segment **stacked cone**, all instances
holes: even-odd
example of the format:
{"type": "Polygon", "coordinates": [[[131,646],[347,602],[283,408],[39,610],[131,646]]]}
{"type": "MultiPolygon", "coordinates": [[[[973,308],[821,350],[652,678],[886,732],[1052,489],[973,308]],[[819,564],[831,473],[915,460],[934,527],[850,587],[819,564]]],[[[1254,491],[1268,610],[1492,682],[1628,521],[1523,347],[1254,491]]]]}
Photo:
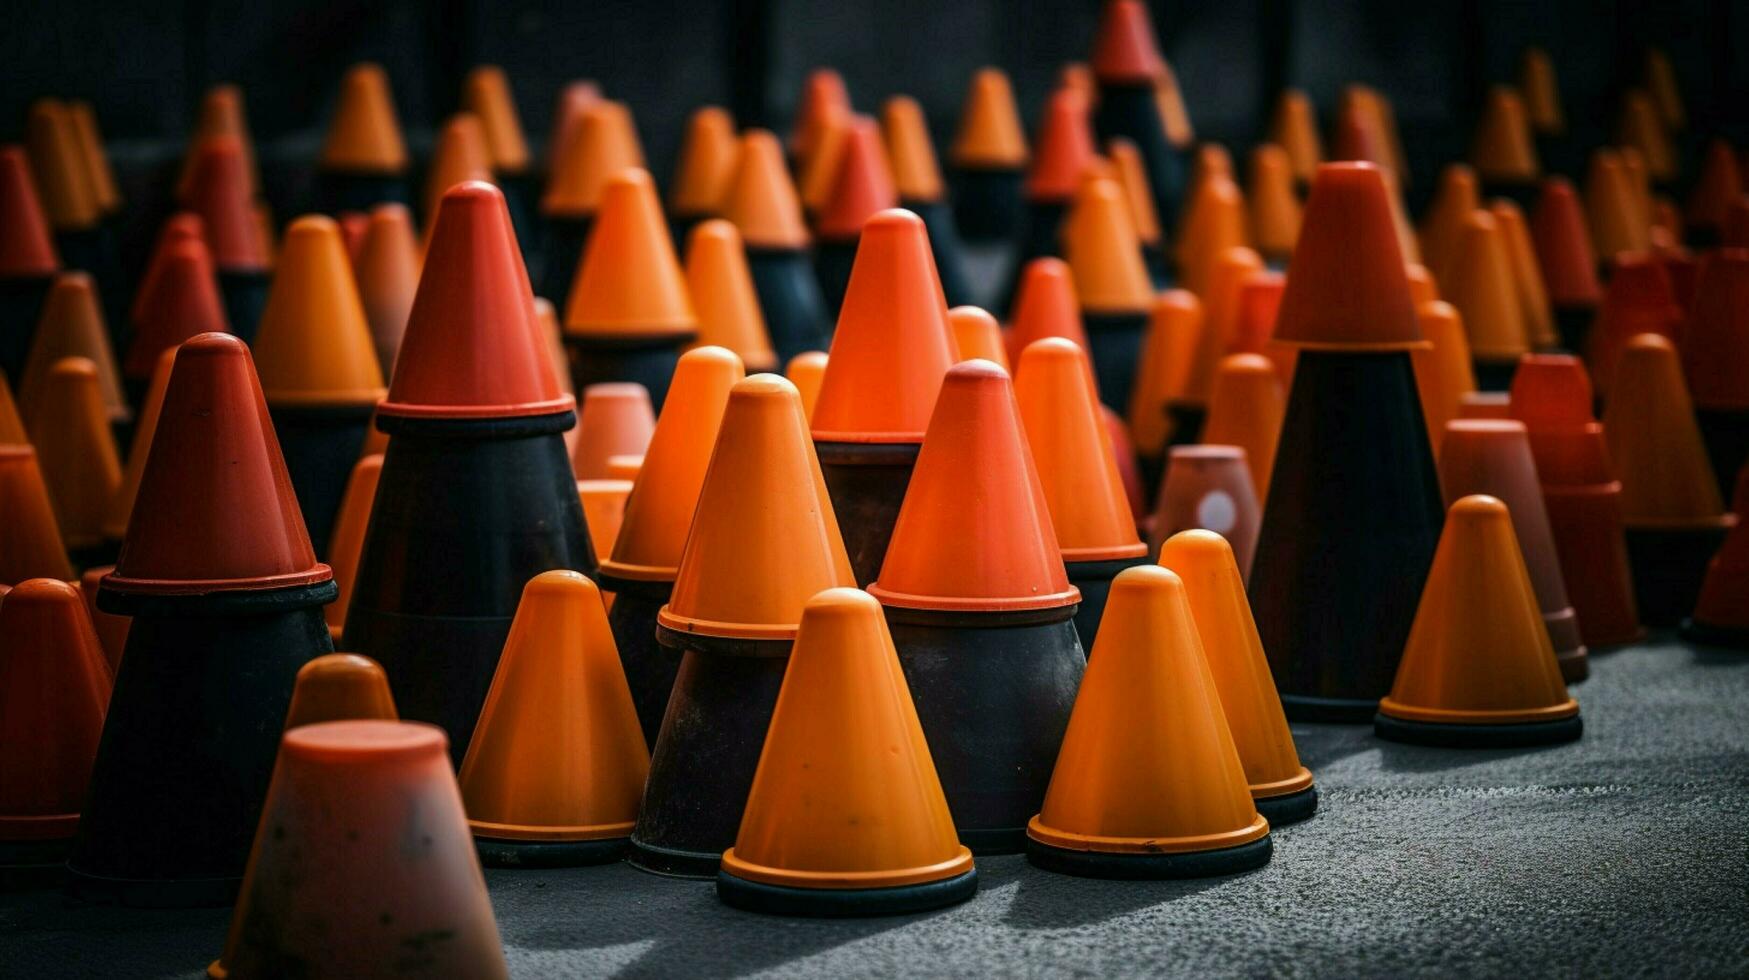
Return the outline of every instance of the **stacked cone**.
{"type": "Polygon", "coordinates": [[[1184,167],[1178,141],[1174,141],[1160,103],[1160,84],[1167,82],[1168,103],[1174,117],[1182,111],[1169,70],[1159,51],[1146,5],[1136,0],[1111,0],[1105,5],[1089,62],[1097,84],[1096,128],[1103,139],[1124,138],[1134,143],[1144,160],[1153,199],[1169,211],[1175,208],[1183,195],[1184,167]]]}
{"type": "Polygon", "coordinates": [[[539,205],[546,229],[539,253],[542,258],[537,293],[559,304],[574,292],[580,262],[610,181],[626,169],[646,166],[632,114],[622,102],[597,99],[582,109],[571,133],[556,146],[558,155],[539,205]]]}
{"type": "Polygon", "coordinates": [[[180,194],[180,207],[200,216],[230,326],[247,341],[253,341],[267,297],[270,257],[256,214],[249,164],[242,142],[236,137],[219,136],[207,139],[197,150],[180,194]]]}
{"type": "Polygon", "coordinates": [[[1135,370],[1154,294],[1124,190],[1114,179],[1095,178],[1083,181],[1062,230],[1065,255],[1074,278],[1075,292],[1083,313],[1090,359],[1099,379],[1098,394],[1104,403],[1115,408],[1129,407],[1135,370]]]}
{"type": "Polygon", "coordinates": [[[18,399],[28,413],[55,364],[67,357],[85,358],[91,362],[95,371],[107,419],[114,426],[121,427],[130,421],[132,415],[126,400],[99,303],[100,299],[90,275],[82,272],[69,272],[57,275],[45,300],[41,318],[19,381],[18,399]]]}
{"type": "Polygon", "coordinates": [[[736,164],[722,207],[723,216],[739,229],[748,254],[748,262],[771,342],[779,358],[788,360],[803,352],[824,347],[832,326],[807,254],[811,238],[804,223],[796,190],[784,165],[782,151],[775,136],[766,130],[750,130],[741,138],[736,164]]]}
{"type": "Polygon", "coordinates": [[[823,185],[830,189],[821,196],[815,214],[815,267],[828,312],[841,309],[857,252],[857,243],[865,224],[874,216],[900,203],[877,123],[865,116],[855,116],[847,122],[832,160],[827,166],[830,177],[823,185]]]}
{"type": "Polygon", "coordinates": [[[1061,87],[1048,97],[1034,142],[1034,150],[1024,185],[1025,208],[1017,224],[1014,265],[997,295],[996,309],[1006,312],[1012,311],[1022,272],[1033,259],[1060,254],[1059,229],[1084,172],[1095,160],[1096,152],[1086,99],[1080,93],[1061,87]]]}

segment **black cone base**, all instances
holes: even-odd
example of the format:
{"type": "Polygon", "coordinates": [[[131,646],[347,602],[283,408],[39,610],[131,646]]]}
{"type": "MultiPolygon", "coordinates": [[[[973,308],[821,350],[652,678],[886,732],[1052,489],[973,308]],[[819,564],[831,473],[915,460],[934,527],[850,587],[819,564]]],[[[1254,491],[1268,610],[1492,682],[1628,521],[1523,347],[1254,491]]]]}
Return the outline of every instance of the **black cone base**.
{"type": "Polygon", "coordinates": [[[1147,328],[1148,312],[1144,311],[1109,313],[1085,312],[1083,318],[1101,403],[1121,414],[1128,411],[1143,338],[1147,328]]]}
{"type": "Polygon", "coordinates": [[[1579,715],[1555,721],[1514,724],[1454,724],[1411,721],[1390,717],[1381,712],[1375,716],[1374,727],[1376,736],[1395,742],[1442,748],[1513,748],[1564,743],[1580,738],[1584,729],[1579,715]]]}
{"type": "Polygon", "coordinates": [[[1234,874],[1259,868],[1268,863],[1273,851],[1272,838],[1267,834],[1257,840],[1229,848],[1186,853],[1102,852],[1071,850],[1042,843],[1029,837],[1026,841],[1026,852],[1029,862],[1044,870],[1081,877],[1120,880],[1147,880],[1197,878],[1234,874]]]}
{"type": "Polygon", "coordinates": [[[1024,168],[991,168],[957,167],[953,172],[953,210],[957,229],[966,241],[989,242],[1011,240],[1016,233],[1023,209],[1024,168]]]}
{"type": "Polygon", "coordinates": [[[1697,407],[1695,413],[1709,459],[1718,481],[1722,498],[1728,502],[1732,499],[1737,476],[1749,459],[1749,409],[1720,409],[1697,407]]]}
{"type": "Polygon", "coordinates": [[[68,866],[67,891],[91,902],[157,907],[220,906],[235,899],[260,816],[297,672],[307,661],[334,650],[321,608],[338,594],[332,581],[269,591],[153,597],[98,591],[99,609],[134,616],[109,706],[78,835],[68,866]]]}
{"type": "Polygon", "coordinates": [[[1315,351],[1300,351],[1248,590],[1261,637],[1289,719],[1311,721],[1370,722],[1378,699],[1389,692],[1442,527],[1443,505],[1408,352],[1315,351]]]}
{"type": "Polygon", "coordinates": [[[1066,201],[1036,201],[1028,201],[1023,211],[1016,240],[1015,254],[990,311],[1005,322],[1012,315],[1015,298],[1025,266],[1035,258],[1060,256],[1059,230],[1070,204],[1066,201]]]}
{"type": "Polygon", "coordinates": [[[267,271],[237,271],[220,269],[217,275],[226,316],[232,332],[249,344],[253,343],[266,302],[271,277],[267,271]]]}
{"type": "Polygon", "coordinates": [[[945,200],[923,201],[901,201],[901,206],[914,212],[921,218],[927,231],[932,253],[947,303],[950,308],[975,303],[975,294],[964,265],[961,239],[955,224],[952,210],[945,200]]]}
{"type": "Polygon", "coordinates": [[[1074,606],[1021,613],[948,613],[886,607],[886,613],[905,677],[962,843],[978,854],[1018,853],[1024,848],[1026,824],[1042,805],[1086,660],[1073,625],[1074,606]]]}
{"type": "Polygon", "coordinates": [[[1563,351],[1575,354],[1582,354],[1593,322],[1596,316],[1596,308],[1592,306],[1556,306],[1554,310],[1555,324],[1563,351]]]}
{"type": "Polygon", "coordinates": [[[821,918],[838,918],[899,915],[934,910],[963,902],[974,896],[978,887],[977,873],[975,869],[947,879],[895,887],[863,889],[810,889],[773,885],[740,878],[723,871],[717,876],[717,894],[724,903],[742,910],[782,916],[821,918]]]}
{"type": "Polygon", "coordinates": [[[749,244],[746,255],[770,341],[781,363],[785,363],[802,352],[827,350],[834,321],[829,315],[806,252],[801,250],[760,248],[749,244]]]}
{"type": "Polygon", "coordinates": [[[37,329],[41,310],[52,277],[30,277],[26,278],[0,278],[0,369],[14,388],[18,385],[37,329]]]}
{"type": "Polygon", "coordinates": [[[655,745],[682,657],[681,651],[660,644],[656,638],[656,615],[672,594],[673,583],[624,579],[603,573],[598,580],[601,587],[615,594],[614,604],[607,614],[647,747],[655,745]]]}
{"type": "Polygon", "coordinates": [[[788,660],[791,641],[731,640],[679,633],[658,626],[659,642],[685,651],[662,728],[654,746],[644,797],[630,844],[629,863],[641,869],[670,876],[708,878],[717,874],[721,853],[734,844],[788,660]]]}
{"type": "Polygon", "coordinates": [[[332,214],[347,211],[368,212],[377,205],[385,203],[409,204],[410,199],[405,176],[400,174],[376,174],[324,171],[318,174],[319,197],[324,203],[324,209],[332,214]]]}
{"type": "Polygon", "coordinates": [[[593,214],[581,216],[545,215],[539,266],[540,274],[535,281],[537,295],[547,299],[553,303],[562,322],[569,299],[572,284],[578,270],[593,220],[593,214]]]}
{"type": "Polygon", "coordinates": [[[635,341],[604,341],[599,339],[567,336],[565,340],[574,386],[580,399],[587,385],[608,382],[633,382],[643,385],[648,392],[653,410],[660,414],[681,350],[697,336],[692,333],[635,341]]]}
{"type": "Polygon", "coordinates": [[[1749,652],[1749,629],[1713,625],[1691,618],[1684,621],[1680,631],[1683,638],[1693,643],[1714,647],[1749,652]]]}
{"type": "Polygon", "coordinates": [[[113,330],[118,327],[123,316],[118,290],[122,282],[120,259],[114,230],[107,224],[101,222],[85,229],[56,231],[54,236],[63,269],[85,271],[91,275],[105,316],[107,329],[113,330]]]}
{"type": "Polygon", "coordinates": [[[1107,601],[1112,580],[1125,569],[1149,563],[1148,555],[1144,554],[1133,558],[1093,561],[1066,561],[1065,566],[1070,582],[1080,590],[1081,600],[1073,619],[1083,651],[1090,656],[1092,652],[1107,601]]]}
{"type": "Polygon", "coordinates": [[[835,321],[844,300],[859,239],[821,239],[816,242],[813,256],[815,273],[826,312],[835,321]]]}
{"type": "Polygon", "coordinates": [[[333,528],[351,473],[361,453],[374,408],[373,404],[353,406],[299,407],[273,406],[270,413],[308,534],[320,560],[327,561],[333,528]]]}
{"type": "Polygon", "coordinates": [[[594,576],[596,563],[561,433],[575,424],[573,411],[536,417],[493,420],[415,420],[380,416],[378,427],[391,434],[379,480],[378,505],[373,510],[345,623],[344,649],[375,658],[385,669],[402,718],[439,724],[448,734],[453,762],[461,762],[493,676],[525,583],[551,569],[570,569],[594,576]]]}
{"type": "Polygon", "coordinates": [[[1168,142],[1155,91],[1152,83],[1122,84],[1102,81],[1099,85],[1099,98],[1092,121],[1102,146],[1115,136],[1131,140],[1141,154],[1162,228],[1176,227],[1177,208],[1184,195],[1186,175],[1182,154],[1168,142]]]}
{"type": "Polygon", "coordinates": [[[816,450],[827,489],[858,587],[867,588],[879,575],[920,447],[916,444],[872,444],[816,442],[816,450]]]}
{"type": "Polygon", "coordinates": [[[1289,794],[1262,798],[1254,798],[1254,807],[1269,823],[1273,829],[1308,819],[1316,813],[1319,797],[1317,786],[1310,786],[1303,790],[1289,794]]]}
{"type": "Polygon", "coordinates": [[[1625,535],[1635,596],[1642,624],[1655,627],[1675,627],[1692,612],[1698,599],[1708,564],[1723,542],[1727,528],[1721,525],[1680,528],[1627,527],[1625,535]]]}
{"type": "Polygon", "coordinates": [[[627,837],[580,841],[525,841],[475,837],[475,849],[483,866],[499,868],[558,868],[588,866],[615,862],[625,855],[627,845],[627,837]]]}

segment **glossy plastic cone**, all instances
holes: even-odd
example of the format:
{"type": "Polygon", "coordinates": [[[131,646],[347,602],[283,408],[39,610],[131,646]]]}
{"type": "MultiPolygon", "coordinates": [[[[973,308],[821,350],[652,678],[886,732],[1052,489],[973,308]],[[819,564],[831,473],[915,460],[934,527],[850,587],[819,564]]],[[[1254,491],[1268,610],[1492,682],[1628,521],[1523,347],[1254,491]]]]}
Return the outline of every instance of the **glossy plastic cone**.
{"type": "Polygon", "coordinates": [[[1733,476],[1749,459],[1749,249],[1731,248],[1714,251],[1702,259],[1695,290],[1694,301],[1683,330],[1680,351],[1704,441],[1722,492],[1733,476]]]}
{"type": "Polygon", "coordinates": [[[961,306],[948,310],[948,322],[954,337],[960,360],[984,359],[994,362],[1006,370],[1010,368],[1001,326],[988,311],[976,306],[961,306]]]}
{"type": "Polygon", "coordinates": [[[735,907],[779,914],[818,916],[894,914],[927,910],[967,899],[977,890],[971,852],[959,842],[912,699],[878,603],[856,590],[832,589],[809,600],[778,698],[735,845],[724,854],[717,894],[735,907]]]}
{"type": "Polygon", "coordinates": [[[38,195],[28,159],[20,146],[0,146],[0,317],[5,329],[0,330],[0,371],[16,379],[23,366],[48,285],[61,263],[38,195]]]}
{"type": "Polygon", "coordinates": [[[176,348],[171,347],[161,353],[146,390],[134,431],[132,443],[127,453],[121,481],[107,509],[102,531],[107,540],[119,543],[125,535],[158,422],[166,389],[176,354],[176,348]]]}
{"type": "Polygon", "coordinates": [[[1412,353],[1418,391],[1431,445],[1436,453],[1444,435],[1446,422],[1458,417],[1463,397],[1476,391],[1476,381],[1463,319],[1455,307],[1443,301],[1434,300],[1419,304],[1417,311],[1418,321],[1428,346],[1412,353]]]}
{"type": "Polygon", "coordinates": [[[1622,482],[1622,508],[1641,619],[1649,625],[1672,625],[1692,611],[1709,560],[1736,519],[1726,511],[1711,470],[1673,345],[1666,337],[1643,333],[1630,340],[1622,352],[1603,418],[1610,458],[1622,482]]]}
{"type": "Polygon", "coordinates": [[[1022,351],[1038,340],[1050,337],[1060,337],[1071,341],[1084,350],[1091,351],[1091,345],[1084,328],[1072,270],[1062,258],[1046,257],[1029,262],[1022,273],[1007,334],[1006,351],[1009,364],[1016,363],[1022,351]]]}
{"type": "Polygon", "coordinates": [[[334,525],[333,535],[328,545],[328,558],[338,590],[338,598],[324,609],[331,636],[337,641],[343,633],[346,615],[357,578],[359,563],[382,469],[383,455],[378,453],[362,456],[352,468],[334,525]]]}
{"type": "Polygon", "coordinates": [[[1391,693],[1381,701],[1374,730],[1385,739],[1451,747],[1504,747],[1570,741],[1582,734],[1578,703],[1567,694],[1506,504],[1491,496],[1464,496],[1452,505],[1391,693]]]}
{"type": "Polygon", "coordinates": [[[1169,450],[1165,475],[1149,523],[1149,552],[1156,555],[1166,538],[1188,529],[1205,529],[1219,534],[1231,543],[1242,576],[1250,581],[1261,515],[1260,502],[1251,479],[1247,450],[1239,446],[1218,444],[1176,445],[1169,450]]]}
{"type": "Polygon", "coordinates": [[[1448,426],[1438,459],[1444,496],[1451,501],[1474,494],[1486,494],[1502,500],[1512,513],[1512,522],[1563,677],[1570,682],[1584,679],[1588,674],[1587,654],[1577,617],[1569,601],[1525,425],[1515,420],[1458,420],[1448,426]]]}
{"type": "Polygon", "coordinates": [[[1311,772],[1301,764],[1278,697],[1245,592],[1244,584],[1230,546],[1221,535],[1205,530],[1188,530],[1175,534],[1163,544],[1158,563],[1180,577],[1233,740],[1258,811],[1275,827],[1311,817],[1319,798],[1311,772]]]}
{"type": "Polygon", "coordinates": [[[420,255],[410,213],[403,204],[383,204],[372,211],[356,258],[353,264],[359,299],[363,306],[379,366],[385,377],[391,373],[405,332],[420,274],[420,255]]]}
{"type": "Polygon", "coordinates": [[[687,290],[698,319],[698,345],[716,345],[733,351],[754,372],[771,371],[777,366],[739,232],[731,222],[713,218],[696,226],[690,237],[686,257],[687,290]]]}
{"type": "Polygon", "coordinates": [[[1620,154],[1600,148],[1593,156],[1585,181],[1586,210],[1594,248],[1601,262],[1610,262],[1619,252],[1643,250],[1649,246],[1648,228],[1634,185],[1620,154]]]}
{"type": "Polygon", "coordinates": [[[959,229],[970,241],[993,241],[1012,236],[1021,210],[1021,179],[1029,157],[1026,139],[1008,77],[1000,69],[984,67],[973,74],[948,156],[954,175],[955,220],[959,229]]]}
{"type": "Polygon", "coordinates": [[[1049,338],[1035,342],[1023,350],[1015,377],[1014,390],[1029,447],[1070,580],[1082,594],[1075,625],[1085,647],[1094,642],[1103,612],[1105,593],[1112,578],[1125,568],[1146,560],[1147,547],[1139,538],[1111,443],[1088,374],[1086,352],[1063,338],[1049,338]]]}
{"type": "Polygon", "coordinates": [[[464,81],[463,102],[466,111],[478,118],[490,154],[492,170],[507,174],[521,174],[529,168],[530,155],[508,79],[503,69],[495,65],[481,65],[470,71],[464,81]]]}
{"type": "Polygon", "coordinates": [[[1187,203],[1175,245],[1175,253],[1180,286],[1205,297],[1216,258],[1228,248],[1247,244],[1245,202],[1240,190],[1230,177],[1218,174],[1202,182],[1187,203]]]}
{"type": "Polygon", "coordinates": [[[322,169],[348,173],[401,175],[406,170],[408,160],[385,71],[378,64],[362,63],[351,67],[343,78],[338,104],[328,130],[321,157],[322,169]]]}
{"type": "Polygon", "coordinates": [[[456,184],[472,180],[493,181],[492,157],[480,119],[471,113],[463,112],[450,117],[439,131],[432,159],[427,170],[423,200],[424,215],[434,216],[445,191],[456,184]]]}
{"type": "Polygon", "coordinates": [[[1554,349],[1560,342],[1547,289],[1522,212],[1516,204],[1505,200],[1497,200],[1489,207],[1505,241],[1529,343],[1535,349],[1554,349]]]}
{"type": "Polygon", "coordinates": [[[1244,449],[1258,500],[1266,500],[1285,408],[1285,393],[1273,363],[1266,357],[1250,353],[1229,355],[1218,364],[1210,392],[1207,414],[1200,441],[1210,445],[1232,445],[1244,449]]]}
{"type": "Polygon", "coordinates": [[[1669,275],[1655,256],[1648,253],[1622,253],[1615,257],[1608,283],[1591,329],[1586,354],[1587,364],[1601,396],[1607,398],[1623,351],[1633,337],[1650,332],[1674,340],[1679,334],[1683,318],[1669,275]]]}
{"type": "Polygon", "coordinates": [[[1075,281],[1075,292],[1084,313],[1090,359],[1099,377],[1098,394],[1107,405],[1128,408],[1135,370],[1154,293],[1124,191],[1114,179],[1085,180],[1062,229],[1064,253],[1075,281]]]}
{"type": "Polygon", "coordinates": [[[349,653],[335,653],[317,657],[299,670],[284,727],[287,731],[306,725],[345,720],[398,720],[398,715],[388,684],[387,678],[380,665],[369,658],[349,653]]]}
{"type": "Polygon", "coordinates": [[[784,372],[786,379],[796,386],[801,397],[805,416],[811,421],[828,361],[828,355],[822,351],[806,351],[788,360],[784,372]]]}
{"type": "Polygon", "coordinates": [[[1298,233],[1301,220],[1301,205],[1294,187],[1295,175],[1293,164],[1285,150],[1272,144],[1261,144],[1253,150],[1250,161],[1250,197],[1249,204],[1250,238],[1260,253],[1269,261],[1284,266],[1291,255],[1298,233]]]}
{"type": "Polygon", "coordinates": [[[1496,85],[1489,89],[1471,147],[1470,159],[1482,180],[1501,193],[1524,195],[1533,189],[1541,169],[1533,140],[1529,116],[1520,94],[1510,86],[1496,85]]]}
{"type": "Polygon", "coordinates": [[[27,410],[37,400],[39,391],[55,364],[64,358],[77,357],[90,360],[95,368],[107,418],[114,424],[124,424],[131,418],[100,306],[100,297],[90,276],[82,272],[67,272],[56,276],[45,300],[40,321],[19,381],[18,400],[27,410]]]}
{"type": "Polygon", "coordinates": [[[1479,383],[1489,390],[1504,390],[1509,384],[1510,374],[1519,357],[1530,350],[1530,339],[1517,289],[1508,243],[1498,222],[1486,211],[1473,212],[1465,221],[1462,236],[1447,267],[1442,283],[1444,295],[1459,312],[1467,331],[1471,353],[1477,365],[1479,383]]]}
{"type": "Polygon", "coordinates": [[[33,394],[37,400],[24,408],[62,538],[78,566],[92,563],[104,540],[103,526],[109,503],[121,482],[121,466],[111,429],[96,365],[84,357],[62,358],[50,368],[33,394]]]}
{"type": "Polygon", "coordinates": [[[621,382],[596,384],[584,390],[579,416],[577,444],[572,456],[573,469],[578,479],[600,479],[608,476],[608,458],[614,455],[642,455],[649,444],[656,422],[648,394],[641,385],[621,382]]]}
{"type": "Polygon", "coordinates": [[[162,350],[174,347],[197,335],[229,331],[229,324],[206,246],[199,240],[184,240],[171,245],[157,274],[144,280],[133,318],[134,336],[123,363],[124,376],[136,380],[148,378],[162,350]]]}
{"type": "Polygon", "coordinates": [[[1694,613],[1683,625],[1683,636],[1694,642],[1743,650],[1749,648],[1749,467],[1739,471],[1732,505],[1739,522],[1728,534],[1723,545],[1709,563],[1694,613]]]}
{"type": "Polygon", "coordinates": [[[96,597],[102,578],[113,570],[113,566],[96,566],[85,570],[80,577],[79,588],[85,611],[89,617],[99,639],[104,657],[113,675],[119,668],[131,622],[131,617],[103,612],[96,607],[96,597]]]}
{"type": "Polygon", "coordinates": [[[27,579],[39,577],[69,580],[73,574],[35,450],[27,442],[0,443],[0,503],[9,519],[0,522],[0,584],[14,585],[27,579]]]}
{"type": "Polygon", "coordinates": [[[1289,89],[1283,92],[1276,105],[1270,128],[1269,139],[1287,154],[1295,181],[1308,184],[1323,158],[1323,149],[1316,120],[1315,109],[1306,93],[1297,89],[1289,89]]]}
{"type": "Polygon", "coordinates": [[[1028,859],[1047,870],[1090,877],[1119,878],[1181,878],[1233,873],[1266,864],[1272,851],[1268,821],[1257,812],[1181,578],[1164,568],[1144,567],[1124,571],[1113,584],[1106,629],[1092,654],[1042,807],[1027,828],[1028,859]],[[1120,755],[1127,760],[1120,768],[1106,763],[1120,755]]]}
{"type": "Polygon", "coordinates": [[[614,860],[620,856],[633,824],[648,768],[648,755],[597,586],[575,571],[551,571],[535,577],[526,585],[505,649],[458,778],[477,845],[486,863],[510,866],[561,866],[614,860]]]}
{"type": "Polygon", "coordinates": [[[1471,215],[1482,206],[1476,174],[1468,165],[1453,163],[1442,171],[1437,189],[1421,224],[1418,237],[1421,262],[1440,279],[1443,287],[1448,290],[1447,271],[1463,240],[1465,224],[1471,215]]]}
{"type": "Polygon", "coordinates": [[[55,579],[35,578],[17,583],[0,601],[0,803],[0,879],[14,886],[22,876],[56,871],[78,823],[110,693],[111,671],[75,586],[55,579]]]}
{"type": "Polygon", "coordinates": [[[413,970],[432,976],[499,978],[508,977],[500,939],[441,733],[432,726],[380,720],[354,720],[305,726],[287,733],[274,769],[273,782],[222,958],[207,968],[211,978],[274,976],[303,971],[320,976],[375,976],[413,970]],[[411,851],[407,845],[408,827],[418,827],[421,846],[411,851]]]}

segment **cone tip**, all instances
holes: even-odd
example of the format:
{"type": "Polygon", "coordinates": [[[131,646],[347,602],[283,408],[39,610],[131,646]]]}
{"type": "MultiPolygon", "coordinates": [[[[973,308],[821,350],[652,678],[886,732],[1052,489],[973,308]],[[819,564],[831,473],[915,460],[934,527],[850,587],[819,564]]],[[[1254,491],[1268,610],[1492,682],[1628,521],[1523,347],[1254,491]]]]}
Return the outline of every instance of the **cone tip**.
{"type": "Polygon", "coordinates": [[[539,574],[528,581],[523,590],[524,597],[535,596],[562,596],[574,594],[593,596],[598,595],[598,590],[594,583],[580,572],[567,569],[554,569],[539,574]]]}

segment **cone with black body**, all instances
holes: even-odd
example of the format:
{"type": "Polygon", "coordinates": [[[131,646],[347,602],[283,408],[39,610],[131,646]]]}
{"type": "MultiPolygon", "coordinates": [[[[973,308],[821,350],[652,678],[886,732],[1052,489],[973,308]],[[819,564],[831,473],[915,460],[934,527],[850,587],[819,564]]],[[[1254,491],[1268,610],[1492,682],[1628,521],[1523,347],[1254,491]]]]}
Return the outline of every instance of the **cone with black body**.
{"type": "Polygon", "coordinates": [[[569,140],[555,149],[558,156],[540,205],[545,231],[534,281],[540,285],[536,293],[560,305],[573,293],[581,262],[609,181],[626,169],[646,166],[630,110],[622,103],[601,99],[584,108],[569,140]]]}
{"type": "Polygon", "coordinates": [[[1022,189],[1028,158],[1026,140],[1007,75],[998,68],[985,67],[974,73],[949,155],[953,179],[954,216],[958,228],[968,241],[986,242],[1011,240],[1021,219],[1022,189]]]}
{"type": "Polygon", "coordinates": [[[43,376],[31,393],[34,400],[24,406],[44,479],[68,555],[77,569],[111,563],[115,551],[106,544],[103,526],[111,498],[119,489],[122,477],[121,464],[103,402],[97,368],[88,358],[71,357],[58,360],[43,376]]]}
{"type": "Polygon", "coordinates": [[[19,378],[29,351],[48,289],[60,264],[24,150],[16,146],[0,147],[0,372],[13,379],[19,378]]]}
{"type": "Polygon", "coordinates": [[[337,105],[328,129],[317,169],[318,194],[325,209],[333,213],[352,210],[365,212],[382,203],[412,203],[407,181],[408,159],[385,70],[378,64],[362,63],[352,66],[343,77],[337,105]]]}
{"type": "Polygon", "coordinates": [[[1062,228],[1064,251],[1073,276],[1092,365],[1098,377],[1098,398],[1115,410],[1128,410],[1154,293],[1123,187],[1115,180],[1095,178],[1082,181],[1072,210],[1062,228]]]}
{"type": "Polygon", "coordinates": [[[907,96],[896,96],[885,103],[881,117],[883,137],[900,206],[918,214],[927,229],[935,262],[949,307],[972,304],[977,298],[964,264],[963,248],[922,109],[915,100],[907,96]]]}
{"type": "Polygon", "coordinates": [[[534,318],[533,301],[501,193],[489,184],[468,181],[446,191],[431,236],[425,267],[386,400],[378,406],[377,427],[390,435],[344,627],[344,648],[376,659],[388,673],[402,716],[444,726],[457,762],[465,751],[511,625],[522,583],[543,571],[562,567],[593,574],[596,563],[562,434],[575,424],[574,398],[560,389],[534,318]]]}
{"type": "Polygon", "coordinates": [[[55,246],[66,268],[90,272],[103,294],[107,313],[112,319],[120,314],[114,291],[122,279],[115,239],[88,173],[72,112],[67,104],[55,99],[39,99],[30,106],[25,127],[25,145],[41,210],[54,234],[55,246]]]}
{"type": "Polygon", "coordinates": [[[478,65],[469,72],[463,83],[462,110],[478,119],[483,134],[493,180],[506,195],[507,205],[520,240],[525,242],[534,237],[530,223],[530,210],[538,193],[530,153],[507,75],[498,65],[478,65]]]}
{"type": "Polygon", "coordinates": [[[1147,7],[1138,0],[1111,0],[1105,6],[1090,62],[1098,87],[1098,101],[1093,122],[1102,140],[1121,137],[1135,144],[1145,162],[1152,195],[1163,221],[1171,225],[1184,192],[1186,168],[1181,153],[1168,138],[1155,87],[1166,66],[1159,52],[1147,7]]]}
{"type": "Polygon", "coordinates": [[[1571,183],[1563,177],[1553,177],[1544,181],[1535,207],[1531,214],[1530,228],[1535,251],[1548,293],[1562,347],[1570,352],[1583,350],[1602,295],[1585,212],[1571,183]]]}
{"type": "Polygon", "coordinates": [[[734,175],[739,150],[734,121],[726,109],[712,105],[698,107],[690,116],[677,158],[675,172],[668,198],[668,219],[672,237],[677,246],[686,243],[697,225],[720,214],[723,201],[734,175]]]}
{"type": "Polygon", "coordinates": [[[1004,317],[1012,312],[1021,279],[1028,265],[1035,259],[1061,255],[1059,232],[1084,170],[1095,160],[1096,152],[1087,102],[1082,94],[1070,88],[1059,88],[1049,96],[1035,140],[1035,152],[1024,184],[1024,206],[1018,223],[1012,264],[994,300],[992,312],[1004,317]]]}
{"type": "Polygon", "coordinates": [[[868,591],[882,602],[961,840],[978,853],[1014,853],[1023,846],[1026,821],[1041,803],[1086,659],[1072,619],[1082,596],[1068,578],[1049,510],[1007,374],[990,361],[974,360],[955,365],[944,379],[879,578],[868,591]]]}
{"type": "Polygon", "coordinates": [[[1313,183],[1276,328],[1276,339],[1300,349],[1248,587],[1258,625],[1288,716],[1300,720],[1369,721],[1391,682],[1438,537],[1444,511],[1410,356],[1423,341],[1411,298],[1383,174],[1371,163],[1340,163],[1321,166],[1313,183]]]}
{"type": "Polygon", "coordinates": [[[800,201],[783,162],[782,149],[772,132],[755,129],[742,136],[735,169],[722,206],[723,216],[737,225],[746,248],[747,260],[771,344],[784,363],[804,352],[826,347],[833,326],[808,256],[810,237],[802,218],[800,201]]]}
{"type": "Polygon", "coordinates": [[[815,217],[814,266],[828,312],[837,313],[843,304],[863,226],[871,217],[898,204],[898,195],[877,123],[859,114],[848,122],[834,157],[836,171],[815,217]]]}
{"type": "Polygon", "coordinates": [[[241,141],[234,136],[209,137],[197,150],[179,198],[181,208],[200,215],[232,332],[253,343],[267,299],[270,275],[270,258],[255,215],[251,177],[241,141]]]}
{"type": "Polygon", "coordinates": [[[246,345],[234,336],[207,333],[183,344],[177,353],[119,561],[98,588],[100,610],[133,617],[69,866],[68,891],[88,901],[150,906],[220,905],[232,900],[240,883],[296,675],[304,663],[333,649],[320,608],[337,595],[329,567],[316,561],[297,506],[246,345]]]}

